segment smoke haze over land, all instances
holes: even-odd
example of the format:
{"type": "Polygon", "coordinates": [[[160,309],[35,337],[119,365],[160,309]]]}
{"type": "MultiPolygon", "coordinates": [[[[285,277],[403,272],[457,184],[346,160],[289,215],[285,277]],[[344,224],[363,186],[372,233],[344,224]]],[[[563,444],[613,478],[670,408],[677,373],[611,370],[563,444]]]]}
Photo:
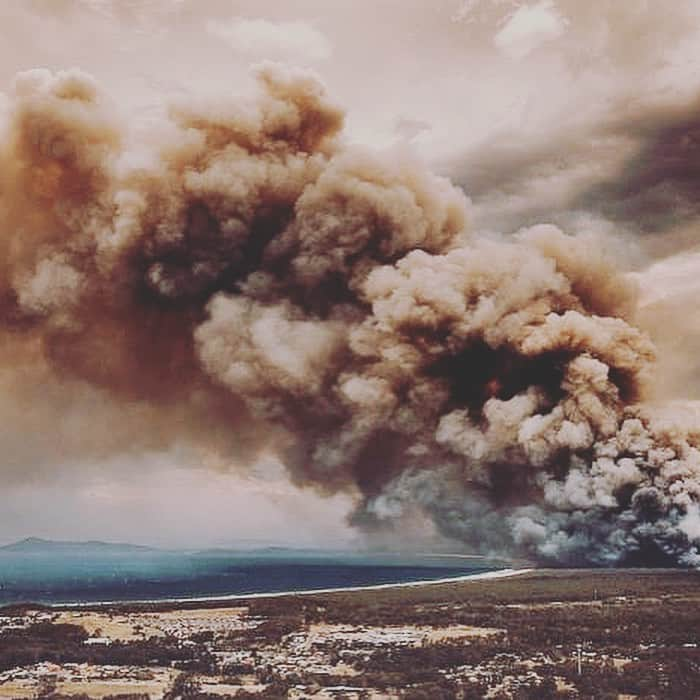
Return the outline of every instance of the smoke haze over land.
{"type": "Polygon", "coordinates": [[[55,469],[86,471],[125,455],[166,454],[201,464],[202,481],[231,469],[250,475],[266,460],[281,465],[295,487],[351,503],[350,523],[377,540],[434,523],[438,533],[472,551],[517,555],[563,564],[700,563],[700,413],[697,356],[700,322],[695,311],[696,274],[698,73],[692,51],[694,2],[663,11],[647,3],[594,2],[595,12],[562,0],[508,5],[499,2],[427,3],[378,3],[363,62],[394,55],[398,64],[361,84],[362,65],[347,73],[348,33],[364,21],[370,9],[326,11],[311,1],[293,17],[273,3],[232,14],[221,5],[98,3],[10,3],[5,10],[18,35],[47,26],[57,47],[69,42],[69,22],[132,43],[119,70],[97,48],[58,67],[52,44],[4,49],[3,66],[50,65],[9,74],[2,106],[0,194],[0,421],[7,485],[55,478],[55,469]],[[136,58],[154,43],[181,42],[191,64],[212,67],[197,79],[152,57],[146,95],[136,76],[136,58]],[[420,28],[425,58],[416,68],[414,89],[400,78],[415,59],[398,43],[420,28]],[[221,44],[200,55],[194,25],[221,44]],[[214,53],[229,50],[230,74],[214,53]],[[159,84],[171,74],[181,80],[175,89],[159,84]],[[398,20],[396,37],[384,37],[391,20],[398,20]]]}

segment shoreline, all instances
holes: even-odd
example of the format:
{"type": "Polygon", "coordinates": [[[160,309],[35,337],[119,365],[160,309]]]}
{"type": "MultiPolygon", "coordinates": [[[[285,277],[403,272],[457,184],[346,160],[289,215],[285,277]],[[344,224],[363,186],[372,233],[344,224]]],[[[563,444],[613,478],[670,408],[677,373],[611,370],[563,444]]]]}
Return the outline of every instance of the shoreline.
{"type": "Polygon", "coordinates": [[[48,674],[62,697],[176,696],[187,686],[191,696],[232,698],[242,690],[246,697],[360,698],[364,694],[384,698],[402,698],[408,689],[420,698],[455,697],[462,694],[482,698],[499,692],[518,697],[554,697],[550,689],[581,697],[648,697],[700,697],[700,676],[694,672],[700,653],[700,571],[673,569],[556,569],[535,567],[529,562],[513,562],[506,570],[461,572],[460,581],[378,584],[383,590],[358,590],[315,595],[260,598],[207,604],[200,601],[156,606],[126,606],[12,611],[12,617],[0,655],[12,653],[12,664],[0,674],[0,698],[37,698],[45,687],[48,674]],[[86,635],[98,646],[85,645],[86,635]]]}
{"type": "Polygon", "coordinates": [[[536,568],[508,568],[444,578],[391,583],[373,584],[362,586],[351,586],[332,588],[282,591],[276,592],[184,597],[155,599],[142,599],[87,602],[74,602],[41,604],[52,609],[68,609],[100,607],[110,607],[134,605],[145,605],[207,603],[222,603],[239,600],[275,598],[298,596],[392,589],[397,588],[420,587],[450,583],[507,578],[533,572],[536,568]]]}

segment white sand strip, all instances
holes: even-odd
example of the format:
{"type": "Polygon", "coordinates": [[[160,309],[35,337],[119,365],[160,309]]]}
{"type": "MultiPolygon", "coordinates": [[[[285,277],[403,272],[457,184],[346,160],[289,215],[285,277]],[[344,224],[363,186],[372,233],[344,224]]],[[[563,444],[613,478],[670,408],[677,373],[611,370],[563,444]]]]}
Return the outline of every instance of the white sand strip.
{"type": "Polygon", "coordinates": [[[377,584],[363,586],[300,590],[294,590],[279,592],[236,594],[217,596],[199,596],[176,598],[122,600],[91,602],[61,603],[49,605],[49,607],[68,608],[128,605],[133,604],[163,604],[201,602],[222,602],[247,599],[274,598],[289,596],[297,596],[378,590],[408,587],[413,587],[469,581],[506,578],[529,573],[535,570],[531,568],[507,569],[436,579],[393,583],[377,584]]]}

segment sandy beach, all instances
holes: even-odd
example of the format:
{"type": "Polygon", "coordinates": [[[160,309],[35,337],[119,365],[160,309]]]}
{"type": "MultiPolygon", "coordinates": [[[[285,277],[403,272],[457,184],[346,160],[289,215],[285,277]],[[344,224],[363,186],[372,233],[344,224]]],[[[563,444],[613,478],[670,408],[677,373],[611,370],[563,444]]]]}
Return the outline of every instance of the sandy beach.
{"type": "Polygon", "coordinates": [[[300,590],[291,590],[278,592],[233,594],[220,596],[199,596],[151,599],[117,600],[90,602],[74,602],[53,604],[48,606],[57,609],[88,608],[109,606],[136,605],[149,605],[191,603],[214,603],[241,600],[255,599],[282,598],[292,596],[304,596],[335,593],[346,593],[358,591],[388,590],[396,588],[409,588],[470,581],[492,580],[517,576],[529,573],[536,570],[531,568],[520,568],[516,569],[507,569],[426,580],[347,587],[300,590]]]}
{"type": "Polygon", "coordinates": [[[24,607],[3,609],[0,615],[0,697],[36,697],[39,689],[53,683],[59,693],[84,693],[94,698],[135,691],[157,700],[186,686],[192,694],[269,699],[328,699],[446,698],[463,697],[554,698],[606,697],[617,698],[700,698],[700,572],[675,569],[540,569],[523,567],[447,579],[357,588],[202,600],[86,606],[68,608],[24,607]]]}

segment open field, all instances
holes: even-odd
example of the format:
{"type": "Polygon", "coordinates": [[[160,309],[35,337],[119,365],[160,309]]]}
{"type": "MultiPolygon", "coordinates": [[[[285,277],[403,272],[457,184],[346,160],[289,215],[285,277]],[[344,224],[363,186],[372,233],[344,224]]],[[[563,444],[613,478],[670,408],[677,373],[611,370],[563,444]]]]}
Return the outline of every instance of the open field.
{"type": "Polygon", "coordinates": [[[700,573],[676,570],[535,570],[511,578],[243,600],[228,607],[220,602],[104,606],[71,610],[5,609],[0,622],[0,698],[21,687],[25,696],[45,689],[63,696],[104,696],[106,687],[134,690],[149,697],[330,698],[615,698],[700,698],[700,573]]]}

